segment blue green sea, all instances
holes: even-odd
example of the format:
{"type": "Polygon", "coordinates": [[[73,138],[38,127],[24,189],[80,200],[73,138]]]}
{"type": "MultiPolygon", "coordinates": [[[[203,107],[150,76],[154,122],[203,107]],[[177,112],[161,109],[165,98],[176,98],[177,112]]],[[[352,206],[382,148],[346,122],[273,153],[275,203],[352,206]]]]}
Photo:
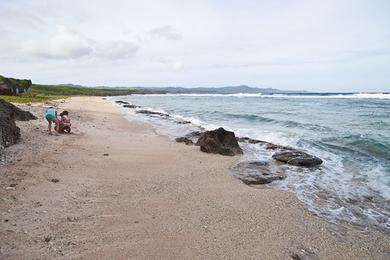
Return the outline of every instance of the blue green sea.
{"type": "MultiPolygon", "coordinates": [[[[390,230],[390,94],[324,94],[276,94],[272,95],[250,94],[216,95],[183,94],[149,95],[134,95],[113,98],[116,100],[123,100],[149,110],[163,112],[170,117],[150,116],[136,113],[136,109],[125,109],[129,118],[151,122],[160,132],[173,138],[178,137],[195,130],[222,127],[235,132],[237,136],[257,139],[298,148],[321,158],[324,162],[319,168],[309,169],[289,166],[287,178],[269,185],[295,193],[309,211],[332,222],[348,222],[364,229],[377,228],[390,230]],[[189,124],[180,124],[186,121],[192,122],[189,124]]],[[[266,160],[271,158],[272,152],[267,150],[260,144],[242,144],[245,153],[241,160],[250,160],[255,159],[266,160]]]]}

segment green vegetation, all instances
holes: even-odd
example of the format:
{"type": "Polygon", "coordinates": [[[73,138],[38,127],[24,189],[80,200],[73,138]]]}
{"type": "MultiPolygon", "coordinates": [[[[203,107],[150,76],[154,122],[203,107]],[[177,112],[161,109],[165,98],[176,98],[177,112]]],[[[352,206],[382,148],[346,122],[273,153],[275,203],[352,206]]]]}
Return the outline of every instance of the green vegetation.
{"type": "Polygon", "coordinates": [[[43,85],[33,84],[29,89],[27,93],[22,93],[18,96],[0,95],[0,99],[1,98],[9,102],[21,103],[40,102],[44,102],[49,100],[53,100],[62,99],[73,96],[116,96],[121,95],[138,94],[142,92],[135,89],[125,89],[93,88],[74,86],[50,85],[43,85]]]}
{"type": "Polygon", "coordinates": [[[139,93],[139,91],[133,89],[129,89],[101,88],[93,88],[74,86],[69,86],[55,85],[57,86],[49,85],[40,85],[34,84],[29,88],[29,93],[33,95],[36,94],[54,95],[71,96],[110,96],[127,95],[132,94],[139,93]]]}
{"type": "Polygon", "coordinates": [[[4,95],[0,95],[0,98],[12,103],[26,103],[39,102],[43,102],[51,100],[55,100],[62,99],[69,97],[70,96],[56,95],[46,95],[44,94],[32,95],[28,93],[24,93],[18,96],[4,95]]]}

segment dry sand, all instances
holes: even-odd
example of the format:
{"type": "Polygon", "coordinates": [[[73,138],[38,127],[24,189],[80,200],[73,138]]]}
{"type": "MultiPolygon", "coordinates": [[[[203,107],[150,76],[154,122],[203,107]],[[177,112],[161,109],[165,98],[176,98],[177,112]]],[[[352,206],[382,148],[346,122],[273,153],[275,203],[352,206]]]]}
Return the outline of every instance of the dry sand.
{"type": "Polygon", "coordinates": [[[390,242],[389,235],[379,231],[361,232],[348,225],[333,225],[307,212],[293,194],[265,187],[257,189],[245,185],[228,174],[228,169],[239,157],[227,157],[202,153],[195,147],[176,143],[156,133],[150,125],[126,120],[120,107],[102,98],[73,98],[59,103],[59,107],[70,111],[74,131],[72,135],[48,136],[43,118],[44,107],[40,106],[23,106],[40,117],[39,121],[19,122],[23,137],[21,143],[7,149],[7,164],[0,166],[1,225],[0,234],[0,259],[7,259],[299,259],[357,259],[390,259],[390,242]],[[60,182],[52,182],[53,177],[60,182]]]}

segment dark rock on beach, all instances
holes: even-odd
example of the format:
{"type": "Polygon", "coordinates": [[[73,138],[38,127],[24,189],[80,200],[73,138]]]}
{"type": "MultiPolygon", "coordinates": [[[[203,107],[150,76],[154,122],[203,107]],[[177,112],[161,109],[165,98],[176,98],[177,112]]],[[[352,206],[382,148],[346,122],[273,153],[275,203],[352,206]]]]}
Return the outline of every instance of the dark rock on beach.
{"type": "Polygon", "coordinates": [[[254,139],[247,137],[238,137],[237,140],[238,142],[251,143],[251,144],[266,143],[266,142],[254,139]]]}
{"type": "Polygon", "coordinates": [[[0,99],[0,116],[1,118],[6,117],[8,117],[14,120],[21,121],[25,121],[37,119],[34,115],[27,111],[25,111],[10,103],[2,99],[0,99]]]}
{"type": "Polygon", "coordinates": [[[0,99],[0,147],[7,147],[17,142],[20,138],[20,129],[15,125],[15,120],[24,121],[35,119],[37,118],[29,112],[20,109],[14,105],[5,101],[5,100],[0,99]]]}
{"type": "Polygon", "coordinates": [[[179,143],[185,143],[187,145],[192,145],[194,144],[192,140],[186,137],[178,137],[180,138],[176,138],[175,141],[179,143]]]}
{"type": "Polygon", "coordinates": [[[129,104],[129,103],[124,101],[118,100],[120,101],[114,101],[118,104],[129,104]]]}
{"type": "Polygon", "coordinates": [[[271,143],[267,143],[266,145],[266,149],[271,150],[281,149],[290,150],[290,148],[288,147],[283,146],[271,143]]]}
{"type": "Polygon", "coordinates": [[[231,171],[235,177],[239,179],[244,183],[248,185],[258,185],[267,184],[272,182],[276,180],[280,180],[286,178],[286,176],[281,168],[276,165],[272,164],[272,162],[254,161],[243,161],[231,168],[231,171]]]}
{"type": "Polygon", "coordinates": [[[181,121],[176,121],[177,124],[191,124],[191,121],[183,120],[179,120],[181,121]]]}
{"type": "Polygon", "coordinates": [[[261,144],[266,145],[266,149],[271,150],[282,149],[287,149],[285,150],[292,149],[292,148],[287,147],[280,145],[275,144],[268,142],[254,139],[247,137],[238,137],[237,140],[239,142],[241,142],[253,144],[261,144]]]}
{"type": "Polygon", "coordinates": [[[154,111],[146,110],[137,110],[136,113],[139,113],[149,115],[156,115],[164,117],[169,117],[169,115],[164,113],[154,111]]]}
{"type": "Polygon", "coordinates": [[[193,138],[198,138],[204,133],[200,131],[192,131],[194,132],[190,132],[190,133],[185,135],[185,137],[190,138],[190,139],[193,138]]]}
{"type": "Polygon", "coordinates": [[[283,150],[279,152],[277,152],[272,156],[275,160],[296,166],[311,167],[316,166],[322,164],[323,161],[319,158],[315,156],[310,155],[304,152],[298,150],[294,150],[288,149],[290,150],[283,150]]]}
{"type": "Polygon", "coordinates": [[[134,109],[140,107],[132,104],[126,104],[124,105],[123,106],[123,107],[128,108],[133,108],[134,109]]]}
{"type": "Polygon", "coordinates": [[[239,145],[237,141],[234,133],[226,130],[222,128],[217,129],[212,131],[207,131],[203,133],[197,141],[196,145],[200,146],[200,150],[207,153],[212,153],[224,155],[233,156],[238,154],[242,154],[243,152],[239,145]]]}
{"type": "Polygon", "coordinates": [[[7,147],[17,142],[20,138],[20,130],[12,119],[8,117],[2,117],[0,114],[0,148],[3,147],[7,147]]]}

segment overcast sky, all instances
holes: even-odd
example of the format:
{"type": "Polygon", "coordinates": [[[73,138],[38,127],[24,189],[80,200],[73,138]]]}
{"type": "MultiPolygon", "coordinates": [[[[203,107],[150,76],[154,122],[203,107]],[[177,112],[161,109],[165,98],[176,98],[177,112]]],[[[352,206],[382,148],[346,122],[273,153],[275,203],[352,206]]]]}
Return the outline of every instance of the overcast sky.
{"type": "Polygon", "coordinates": [[[251,86],[320,91],[390,91],[390,1],[362,0],[283,0],[266,1],[232,0],[144,0],[140,1],[100,0],[69,0],[63,1],[51,0],[0,0],[0,75],[31,79],[35,82],[55,84],[70,83],[92,86],[165,86],[206,87],[247,84],[251,86]]]}

